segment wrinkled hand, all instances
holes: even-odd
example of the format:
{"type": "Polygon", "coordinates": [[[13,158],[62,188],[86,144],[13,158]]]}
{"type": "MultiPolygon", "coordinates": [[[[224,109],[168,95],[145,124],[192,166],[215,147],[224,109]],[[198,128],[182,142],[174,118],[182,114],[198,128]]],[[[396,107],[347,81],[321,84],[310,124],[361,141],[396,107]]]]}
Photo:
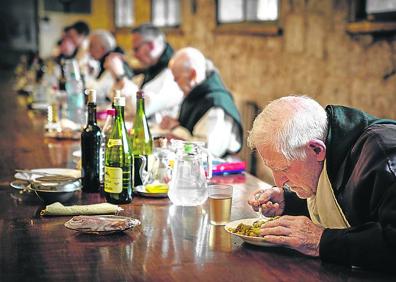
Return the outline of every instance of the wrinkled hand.
{"type": "Polygon", "coordinates": [[[169,116],[164,116],[160,124],[160,128],[163,129],[168,129],[170,130],[178,126],[179,124],[178,120],[173,118],[169,116]]]}
{"type": "Polygon", "coordinates": [[[106,69],[112,73],[113,77],[117,77],[123,75],[124,73],[124,68],[123,64],[122,55],[117,53],[111,53],[111,54],[107,56],[104,65],[105,69],[106,69]]]}
{"type": "Polygon", "coordinates": [[[283,216],[279,218],[268,222],[263,225],[260,231],[260,235],[264,237],[265,240],[271,243],[287,246],[300,252],[306,255],[317,257],[319,256],[319,244],[324,228],[316,225],[306,216],[283,216]]]}
{"type": "Polygon", "coordinates": [[[252,197],[249,199],[248,204],[251,205],[254,211],[259,212],[261,208],[261,213],[265,216],[270,217],[282,215],[285,206],[284,199],[284,192],[283,188],[275,187],[265,189],[261,189],[254,192],[252,197]]]}

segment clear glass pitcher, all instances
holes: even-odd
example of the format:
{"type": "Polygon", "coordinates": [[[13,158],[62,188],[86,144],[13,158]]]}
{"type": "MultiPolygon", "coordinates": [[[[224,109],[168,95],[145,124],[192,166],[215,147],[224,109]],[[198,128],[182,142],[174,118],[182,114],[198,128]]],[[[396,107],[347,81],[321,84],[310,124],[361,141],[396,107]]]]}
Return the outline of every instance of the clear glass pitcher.
{"type": "Polygon", "coordinates": [[[208,199],[207,183],[207,179],[211,178],[212,174],[212,163],[210,154],[203,146],[203,142],[192,142],[176,140],[172,140],[172,147],[175,148],[176,153],[176,157],[172,174],[172,178],[169,184],[169,190],[168,195],[173,204],[179,206],[197,206],[202,204],[208,199]],[[205,156],[207,163],[207,172],[206,174],[203,160],[205,156]]]}

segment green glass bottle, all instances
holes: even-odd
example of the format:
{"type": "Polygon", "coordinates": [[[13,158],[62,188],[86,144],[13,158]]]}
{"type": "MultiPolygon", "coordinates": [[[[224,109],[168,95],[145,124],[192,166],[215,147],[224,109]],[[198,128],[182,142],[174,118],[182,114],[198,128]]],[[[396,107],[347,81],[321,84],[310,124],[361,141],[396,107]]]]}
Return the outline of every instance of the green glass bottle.
{"type": "Polygon", "coordinates": [[[147,159],[152,155],[153,149],[153,142],[149,127],[147,121],[145,113],[144,102],[144,93],[142,90],[138,90],[136,96],[136,114],[134,120],[133,127],[131,131],[131,139],[132,149],[134,160],[134,187],[138,186],[143,184],[143,175],[141,175],[143,162],[145,162],[145,166],[144,168],[147,172],[149,160],[147,159]]]}
{"type": "Polygon", "coordinates": [[[96,91],[93,89],[88,89],[88,121],[86,126],[83,130],[81,134],[81,140],[82,182],[82,192],[99,192],[101,173],[101,163],[100,158],[101,152],[101,131],[99,127],[96,122],[96,91]]]}
{"type": "Polygon", "coordinates": [[[133,166],[133,160],[131,156],[131,150],[124,121],[124,115],[125,97],[121,97],[120,91],[116,91],[114,99],[114,107],[116,111],[114,126],[110,134],[106,144],[105,161],[104,192],[107,201],[116,204],[121,204],[130,203],[132,200],[132,181],[133,173],[131,176],[131,166],[133,166]]]}

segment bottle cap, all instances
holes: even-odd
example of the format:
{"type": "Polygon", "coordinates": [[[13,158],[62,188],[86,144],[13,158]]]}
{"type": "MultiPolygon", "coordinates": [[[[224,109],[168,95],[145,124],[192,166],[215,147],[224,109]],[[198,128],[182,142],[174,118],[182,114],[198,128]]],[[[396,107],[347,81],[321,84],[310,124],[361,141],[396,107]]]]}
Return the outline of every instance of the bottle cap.
{"type": "Polygon", "coordinates": [[[125,97],[121,96],[121,90],[117,89],[115,90],[114,91],[114,106],[125,106],[125,97]]]}
{"type": "Polygon", "coordinates": [[[136,94],[137,99],[143,99],[144,97],[144,91],[142,90],[138,90],[136,94]]]}
{"type": "Polygon", "coordinates": [[[96,101],[96,90],[94,89],[88,89],[87,88],[86,93],[88,96],[88,103],[94,103],[95,105],[96,101]]]}
{"type": "Polygon", "coordinates": [[[194,150],[193,144],[189,143],[185,144],[184,145],[184,152],[188,154],[192,154],[193,152],[193,148],[194,150]]]}
{"type": "Polygon", "coordinates": [[[111,108],[112,109],[107,109],[106,113],[107,113],[108,116],[115,116],[115,109],[111,108]]]}

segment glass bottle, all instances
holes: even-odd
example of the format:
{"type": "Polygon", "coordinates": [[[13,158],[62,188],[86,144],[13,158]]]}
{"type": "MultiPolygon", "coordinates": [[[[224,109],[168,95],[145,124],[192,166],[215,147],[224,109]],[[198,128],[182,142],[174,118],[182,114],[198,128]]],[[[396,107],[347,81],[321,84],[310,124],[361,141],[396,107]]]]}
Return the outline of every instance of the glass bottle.
{"type": "Polygon", "coordinates": [[[153,142],[149,127],[147,121],[145,113],[144,102],[144,92],[140,89],[136,94],[136,114],[134,120],[133,127],[131,131],[131,142],[133,150],[134,164],[134,187],[145,184],[144,178],[146,177],[148,168],[148,157],[152,155],[153,149],[153,142]],[[146,175],[141,175],[145,173],[146,171],[146,175]],[[141,167],[144,165],[146,167],[141,167]]]}
{"type": "Polygon", "coordinates": [[[107,116],[105,122],[103,126],[101,144],[101,155],[102,171],[100,180],[101,184],[101,190],[103,190],[104,186],[104,179],[105,159],[106,145],[112,130],[114,126],[115,118],[115,110],[116,109],[112,108],[107,110],[107,116]]]}
{"type": "Polygon", "coordinates": [[[84,106],[84,101],[83,84],[81,79],[79,67],[76,60],[72,59],[73,60],[65,60],[65,72],[66,82],[65,86],[67,94],[67,118],[77,124],[80,125],[85,123],[84,106]]]}
{"type": "Polygon", "coordinates": [[[114,99],[114,105],[116,112],[114,125],[106,145],[105,160],[104,194],[108,202],[116,204],[121,204],[130,203],[132,199],[132,181],[133,173],[131,176],[131,164],[133,167],[133,160],[131,157],[131,151],[124,120],[125,97],[121,97],[120,91],[116,91],[114,99]]]}
{"type": "Polygon", "coordinates": [[[86,126],[83,130],[81,134],[81,150],[82,172],[82,192],[99,192],[100,182],[101,165],[100,160],[101,130],[97,124],[96,115],[96,91],[93,89],[88,89],[88,121],[86,126]]]}

